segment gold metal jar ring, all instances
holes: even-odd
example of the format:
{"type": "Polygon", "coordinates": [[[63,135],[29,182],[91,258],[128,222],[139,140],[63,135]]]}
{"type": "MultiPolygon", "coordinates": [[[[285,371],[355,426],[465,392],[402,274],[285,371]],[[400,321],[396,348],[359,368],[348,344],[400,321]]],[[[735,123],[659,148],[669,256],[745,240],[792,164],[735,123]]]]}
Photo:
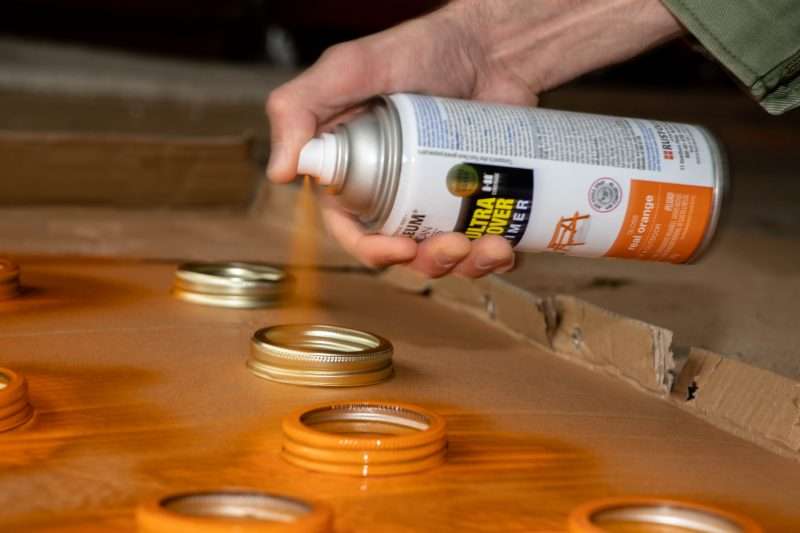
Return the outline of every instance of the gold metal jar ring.
{"type": "Polygon", "coordinates": [[[393,373],[392,357],[394,348],[387,339],[369,332],[331,325],[309,324],[281,325],[260,329],[252,336],[250,357],[246,365],[255,375],[277,382],[299,385],[325,387],[350,387],[370,385],[389,379],[393,373]]]}
{"type": "Polygon", "coordinates": [[[172,292],[175,297],[193,303],[212,306],[238,308],[257,308],[270,306],[278,302],[286,295],[292,284],[292,277],[280,268],[266,264],[249,262],[222,262],[218,263],[187,263],[177,266],[172,292]]]}

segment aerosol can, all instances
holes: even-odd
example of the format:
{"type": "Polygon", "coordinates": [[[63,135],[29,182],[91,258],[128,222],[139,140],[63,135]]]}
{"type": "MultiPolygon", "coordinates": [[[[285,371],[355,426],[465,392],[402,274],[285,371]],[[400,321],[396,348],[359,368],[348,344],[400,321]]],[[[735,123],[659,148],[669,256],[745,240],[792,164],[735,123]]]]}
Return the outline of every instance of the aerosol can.
{"type": "Polygon", "coordinates": [[[298,173],[318,177],[320,184],[337,197],[343,208],[354,214],[370,229],[383,234],[407,236],[419,241],[442,232],[459,231],[471,239],[493,234],[505,238],[519,251],[546,251],[590,257],[617,257],[677,263],[693,262],[704,252],[716,230],[727,174],[719,144],[705,128],[687,124],[493,104],[412,94],[394,94],[377,99],[369,111],[308,143],[301,152],[298,173]]]}

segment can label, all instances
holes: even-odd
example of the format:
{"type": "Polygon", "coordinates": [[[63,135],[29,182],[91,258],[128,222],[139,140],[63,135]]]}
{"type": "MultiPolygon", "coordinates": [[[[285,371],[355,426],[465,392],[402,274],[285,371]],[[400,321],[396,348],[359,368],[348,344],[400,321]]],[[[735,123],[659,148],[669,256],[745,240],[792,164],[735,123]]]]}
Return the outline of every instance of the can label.
{"type": "Polygon", "coordinates": [[[686,260],[703,240],[706,224],[692,223],[700,216],[701,221],[707,218],[713,207],[713,189],[707,187],[638,180],[631,180],[628,205],[621,229],[614,243],[606,254],[607,256],[633,258],[661,261],[686,260]]]}
{"type": "Polygon", "coordinates": [[[399,113],[403,135],[403,163],[396,201],[382,232],[422,240],[440,232],[459,231],[473,239],[489,234],[501,235],[521,251],[551,251],[570,255],[624,257],[680,263],[687,261],[703,241],[714,207],[715,168],[709,140],[700,128],[684,124],[482,103],[399,93],[390,97],[399,113]]]}

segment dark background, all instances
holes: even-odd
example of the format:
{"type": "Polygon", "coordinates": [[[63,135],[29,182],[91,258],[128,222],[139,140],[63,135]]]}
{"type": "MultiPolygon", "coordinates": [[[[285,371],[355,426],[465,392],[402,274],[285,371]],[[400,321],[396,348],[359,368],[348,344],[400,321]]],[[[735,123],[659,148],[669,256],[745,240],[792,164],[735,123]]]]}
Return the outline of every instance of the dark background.
{"type": "MultiPolygon", "coordinates": [[[[155,55],[217,61],[302,67],[311,63],[330,45],[379,31],[432,10],[441,4],[441,0],[341,0],[337,1],[299,0],[280,2],[265,0],[240,0],[236,1],[190,0],[30,0],[4,2],[0,19],[0,33],[34,39],[83,44],[155,55]],[[273,48],[276,41],[292,49],[289,61],[273,48]]],[[[611,83],[680,87],[700,84],[716,86],[730,85],[734,82],[721,68],[698,52],[698,48],[687,39],[674,42],[627,63],[590,74],[589,78],[611,83]]]]}

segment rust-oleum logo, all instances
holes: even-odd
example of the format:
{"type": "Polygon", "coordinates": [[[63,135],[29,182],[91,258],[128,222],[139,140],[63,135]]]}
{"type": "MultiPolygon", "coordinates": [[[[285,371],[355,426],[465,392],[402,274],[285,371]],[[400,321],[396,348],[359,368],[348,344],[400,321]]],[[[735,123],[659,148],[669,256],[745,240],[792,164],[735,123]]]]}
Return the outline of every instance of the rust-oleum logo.
{"type": "Polygon", "coordinates": [[[452,194],[463,199],[454,231],[462,232],[471,240],[490,234],[502,236],[515,245],[520,241],[530,220],[534,186],[534,175],[532,169],[470,163],[463,163],[452,167],[447,176],[447,187],[452,194]]]}
{"type": "Polygon", "coordinates": [[[674,151],[670,132],[667,131],[665,124],[658,122],[654,122],[653,124],[656,135],[658,138],[660,146],[662,150],[663,159],[668,160],[674,160],[674,151]]]}
{"type": "Polygon", "coordinates": [[[401,235],[413,238],[417,238],[417,233],[420,229],[425,220],[426,216],[424,213],[420,213],[415,210],[410,216],[408,220],[402,230],[401,235]]]}

